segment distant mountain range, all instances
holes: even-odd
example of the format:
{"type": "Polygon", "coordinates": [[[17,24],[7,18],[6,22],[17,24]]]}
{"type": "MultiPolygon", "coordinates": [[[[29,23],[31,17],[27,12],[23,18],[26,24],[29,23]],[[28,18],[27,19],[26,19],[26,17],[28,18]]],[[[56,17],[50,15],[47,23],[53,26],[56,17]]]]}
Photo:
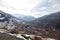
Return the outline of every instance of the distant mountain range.
{"type": "Polygon", "coordinates": [[[24,17],[20,19],[22,19],[29,22],[30,21],[35,20],[37,18],[30,16],[24,16],[24,17]]]}
{"type": "Polygon", "coordinates": [[[59,12],[53,13],[49,15],[46,15],[37,19],[31,22],[38,25],[42,27],[53,27],[51,28],[55,27],[56,29],[60,29],[60,10],[59,12]]]}
{"type": "Polygon", "coordinates": [[[19,14],[15,15],[14,16],[25,21],[29,22],[36,19],[36,18],[32,16],[28,16],[20,14],[18,15],[19,14]]]}

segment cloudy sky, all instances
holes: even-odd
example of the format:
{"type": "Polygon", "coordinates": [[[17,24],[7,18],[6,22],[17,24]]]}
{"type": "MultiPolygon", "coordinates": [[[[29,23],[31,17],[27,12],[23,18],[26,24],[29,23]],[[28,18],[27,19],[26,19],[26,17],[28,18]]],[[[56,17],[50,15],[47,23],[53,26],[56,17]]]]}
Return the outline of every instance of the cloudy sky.
{"type": "Polygon", "coordinates": [[[0,0],[0,10],[3,10],[4,12],[9,13],[13,15],[17,15],[15,14],[19,15],[22,14],[23,15],[27,15],[36,17],[36,18],[49,14],[59,11],[60,11],[60,0],[0,0]]]}

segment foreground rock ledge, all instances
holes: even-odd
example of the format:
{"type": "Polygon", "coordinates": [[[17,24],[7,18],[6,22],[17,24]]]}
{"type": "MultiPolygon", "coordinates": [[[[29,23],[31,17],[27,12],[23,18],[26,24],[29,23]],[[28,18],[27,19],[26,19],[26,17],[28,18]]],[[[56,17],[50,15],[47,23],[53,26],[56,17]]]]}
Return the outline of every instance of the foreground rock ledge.
{"type": "Polygon", "coordinates": [[[14,37],[4,33],[0,33],[0,40],[22,40],[24,39],[14,37]]]}

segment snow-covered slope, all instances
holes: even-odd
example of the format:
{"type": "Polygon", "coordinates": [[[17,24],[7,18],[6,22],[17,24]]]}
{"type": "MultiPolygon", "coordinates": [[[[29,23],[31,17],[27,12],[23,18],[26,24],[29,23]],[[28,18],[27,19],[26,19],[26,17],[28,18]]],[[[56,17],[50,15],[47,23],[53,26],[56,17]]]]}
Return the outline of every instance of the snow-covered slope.
{"type": "Polygon", "coordinates": [[[8,29],[9,30],[14,28],[18,26],[17,25],[18,23],[23,24],[24,21],[17,18],[11,15],[0,10],[0,28],[4,28],[4,27],[8,29]]]}

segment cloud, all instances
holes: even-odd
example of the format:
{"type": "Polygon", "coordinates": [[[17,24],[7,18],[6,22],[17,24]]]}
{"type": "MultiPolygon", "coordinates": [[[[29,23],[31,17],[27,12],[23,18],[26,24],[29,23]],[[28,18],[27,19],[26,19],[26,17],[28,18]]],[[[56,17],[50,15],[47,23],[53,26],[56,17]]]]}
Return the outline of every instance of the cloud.
{"type": "Polygon", "coordinates": [[[55,8],[60,9],[60,4],[56,4],[51,7],[55,8]]]}
{"type": "Polygon", "coordinates": [[[39,17],[50,14],[54,12],[60,11],[60,0],[0,0],[0,10],[2,10],[8,13],[13,14],[21,14],[33,16],[37,18],[38,17],[39,17]]]}
{"type": "Polygon", "coordinates": [[[49,0],[47,1],[53,4],[57,4],[60,3],[60,0],[49,0]]]}
{"type": "Polygon", "coordinates": [[[43,1],[40,5],[40,3],[31,10],[31,14],[32,12],[36,17],[40,17],[46,15],[59,11],[60,11],[60,0],[47,0],[43,1]]]}
{"type": "Polygon", "coordinates": [[[42,2],[42,0],[1,0],[0,3],[0,9],[8,13],[13,14],[18,14],[30,15],[32,13],[28,13],[31,9],[35,7],[39,2],[42,2]],[[28,14],[26,14],[26,13],[27,13],[28,14]]]}
{"type": "Polygon", "coordinates": [[[8,6],[13,7],[20,10],[26,10],[27,11],[31,9],[40,2],[43,0],[2,0],[2,4],[3,3],[8,6]]]}

